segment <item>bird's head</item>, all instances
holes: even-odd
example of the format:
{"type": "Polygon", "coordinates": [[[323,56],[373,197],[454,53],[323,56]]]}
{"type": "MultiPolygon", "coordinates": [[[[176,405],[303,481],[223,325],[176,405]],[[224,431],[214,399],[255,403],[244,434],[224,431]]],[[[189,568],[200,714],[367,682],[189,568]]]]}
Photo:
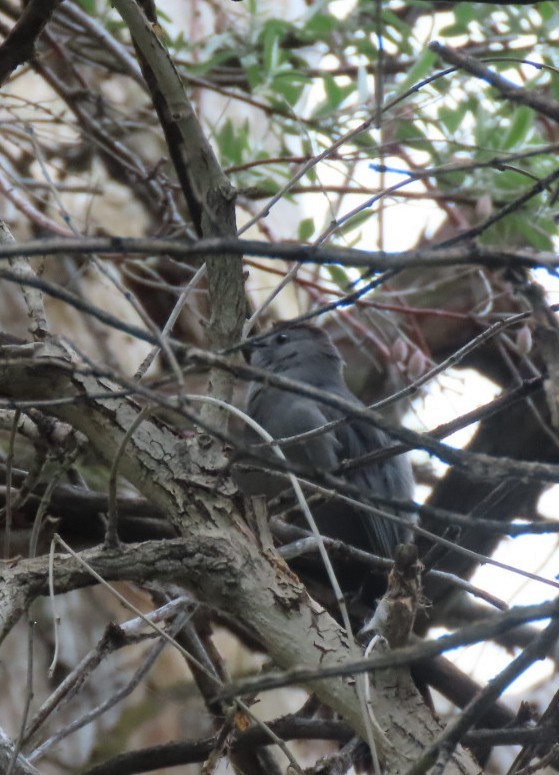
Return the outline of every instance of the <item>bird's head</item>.
{"type": "Polygon", "coordinates": [[[315,382],[314,376],[320,376],[324,370],[331,374],[333,370],[341,375],[343,362],[340,354],[327,333],[323,330],[312,325],[302,323],[291,326],[278,322],[266,335],[248,343],[245,349],[248,351],[250,364],[256,367],[266,369],[276,373],[287,375],[303,381],[315,382]]]}

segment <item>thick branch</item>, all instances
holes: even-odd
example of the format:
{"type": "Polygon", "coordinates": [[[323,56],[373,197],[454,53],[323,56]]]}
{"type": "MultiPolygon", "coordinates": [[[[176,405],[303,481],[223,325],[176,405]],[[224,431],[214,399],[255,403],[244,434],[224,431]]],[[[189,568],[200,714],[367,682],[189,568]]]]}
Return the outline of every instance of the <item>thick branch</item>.
{"type": "MultiPolygon", "coordinates": [[[[155,32],[156,18],[148,19],[135,0],[115,0],[114,4],[128,25],[138,53],[141,66],[163,129],[174,166],[190,211],[196,233],[201,237],[236,236],[235,209],[235,191],[220,166],[211,146],[204,133],[178,73],[168,52],[155,32]]],[[[239,340],[246,307],[241,257],[237,254],[224,252],[220,255],[205,257],[212,311],[208,332],[211,344],[216,348],[224,349],[239,340]]],[[[216,372],[212,377],[213,386],[212,395],[229,401],[232,393],[232,380],[222,372],[216,372]]],[[[210,413],[216,414],[215,407],[210,413]]],[[[153,13],[153,5],[148,7],[153,13]]]]}

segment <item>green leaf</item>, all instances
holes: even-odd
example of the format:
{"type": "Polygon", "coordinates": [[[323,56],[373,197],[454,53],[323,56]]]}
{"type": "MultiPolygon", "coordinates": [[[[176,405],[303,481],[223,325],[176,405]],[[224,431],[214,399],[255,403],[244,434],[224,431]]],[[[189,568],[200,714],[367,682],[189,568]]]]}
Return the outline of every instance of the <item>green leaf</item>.
{"type": "Polygon", "coordinates": [[[520,194],[526,186],[534,184],[519,170],[509,169],[505,169],[498,175],[492,177],[493,187],[497,195],[502,192],[507,199],[520,194]]]}
{"type": "Polygon", "coordinates": [[[332,76],[326,75],[323,79],[324,86],[326,94],[326,101],[320,105],[313,113],[313,116],[318,117],[335,111],[348,96],[356,90],[356,84],[352,82],[341,87],[332,76]]]}
{"type": "Polygon", "coordinates": [[[373,62],[378,59],[378,49],[374,42],[369,37],[365,37],[355,41],[355,44],[357,52],[373,62]]]}
{"type": "Polygon", "coordinates": [[[371,218],[371,211],[368,207],[363,210],[358,212],[346,221],[340,228],[336,229],[336,234],[341,235],[353,230],[371,218]]]}
{"type": "Polygon", "coordinates": [[[157,9],[157,14],[159,22],[163,21],[169,24],[171,24],[173,20],[172,20],[170,16],[162,11],[160,5],[157,9]]]}
{"type": "Polygon", "coordinates": [[[324,87],[329,107],[336,108],[343,99],[343,94],[334,77],[328,75],[323,79],[324,87]]]}
{"type": "Polygon", "coordinates": [[[467,26],[470,22],[478,19],[479,15],[479,7],[469,3],[464,3],[454,7],[453,12],[457,22],[467,26]]]}
{"type": "Polygon", "coordinates": [[[269,73],[273,73],[280,65],[284,57],[280,48],[281,41],[289,31],[289,25],[284,21],[277,19],[272,19],[265,23],[260,39],[262,47],[262,59],[265,70],[269,73]]]}
{"type": "Polygon", "coordinates": [[[310,79],[302,74],[294,71],[286,71],[277,73],[272,82],[272,89],[276,92],[283,96],[289,105],[294,106],[298,101],[301,96],[305,86],[310,82],[310,79]]]}
{"type": "Polygon", "coordinates": [[[92,16],[96,16],[96,4],[95,0],[78,0],[78,3],[85,12],[92,16]]]}
{"type": "Polygon", "coordinates": [[[223,124],[220,130],[216,135],[216,139],[221,153],[222,160],[238,165],[243,162],[244,152],[248,146],[249,127],[247,121],[242,127],[234,126],[229,118],[223,124]]]}
{"type": "Polygon", "coordinates": [[[508,149],[524,144],[525,141],[532,127],[534,119],[534,111],[526,106],[520,106],[516,110],[512,121],[508,131],[505,136],[502,142],[502,147],[508,149]]]}
{"type": "Polygon", "coordinates": [[[263,83],[266,78],[266,74],[257,59],[255,55],[248,55],[241,58],[241,63],[243,67],[245,75],[249,84],[251,91],[255,91],[263,83]]]}
{"type": "Polygon", "coordinates": [[[280,182],[271,177],[266,177],[259,180],[258,184],[258,188],[270,196],[277,194],[283,186],[280,182]]]}
{"type": "Polygon", "coordinates": [[[463,102],[454,109],[444,105],[440,107],[438,114],[438,119],[444,126],[451,135],[454,135],[462,123],[469,108],[463,102]]]}
{"type": "Polygon", "coordinates": [[[330,275],[330,279],[340,288],[346,288],[350,281],[350,279],[345,269],[339,266],[335,265],[329,265],[325,267],[325,268],[330,275]]]}
{"type": "Polygon", "coordinates": [[[263,53],[264,55],[264,65],[266,70],[273,73],[277,68],[279,64],[279,56],[280,52],[279,47],[279,36],[274,36],[273,38],[269,38],[266,42],[263,53]]]}
{"type": "Polygon", "coordinates": [[[422,54],[414,65],[413,65],[408,74],[403,81],[398,84],[398,93],[401,94],[417,84],[428,74],[432,72],[434,64],[438,56],[433,52],[427,49],[422,54]]]}
{"type": "Polygon", "coordinates": [[[464,35],[468,34],[468,26],[461,23],[453,23],[455,24],[448,25],[442,28],[438,34],[442,37],[452,37],[464,35]]]}
{"type": "Polygon", "coordinates": [[[306,177],[309,181],[311,183],[317,183],[318,181],[318,175],[315,168],[311,167],[306,173],[306,177]]]}
{"type": "Polygon", "coordinates": [[[299,222],[298,231],[298,239],[300,242],[304,242],[308,241],[313,234],[315,229],[314,220],[313,218],[306,218],[299,222]]]}
{"type": "Polygon", "coordinates": [[[540,218],[535,222],[531,222],[526,218],[517,217],[515,224],[515,228],[519,231],[532,247],[538,250],[548,251],[553,249],[553,241],[541,226],[540,218]]]}
{"type": "Polygon", "coordinates": [[[329,37],[331,34],[336,29],[337,21],[334,16],[319,13],[315,13],[309,20],[302,31],[306,36],[323,39],[329,37]]]}
{"type": "Polygon", "coordinates": [[[396,125],[395,136],[396,140],[404,141],[411,143],[419,141],[427,142],[423,131],[418,123],[407,122],[403,121],[396,125]]]}
{"type": "Polygon", "coordinates": [[[553,20],[557,13],[557,8],[555,2],[543,2],[538,5],[537,9],[541,17],[544,22],[549,22],[553,20]]]}
{"type": "Polygon", "coordinates": [[[400,48],[400,53],[407,53],[412,51],[409,42],[413,37],[413,32],[411,27],[397,15],[385,8],[383,10],[383,20],[385,25],[384,34],[390,40],[398,44],[400,48]]]}

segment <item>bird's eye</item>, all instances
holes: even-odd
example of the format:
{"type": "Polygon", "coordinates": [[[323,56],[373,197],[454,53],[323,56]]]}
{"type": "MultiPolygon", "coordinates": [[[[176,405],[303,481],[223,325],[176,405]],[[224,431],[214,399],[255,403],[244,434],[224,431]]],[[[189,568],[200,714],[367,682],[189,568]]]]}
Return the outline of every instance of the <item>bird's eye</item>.
{"type": "Polygon", "coordinates": [[[287,334],[285,333],[281,333],[276,336],[276,342],[280,344],[283,343],[287,342],[289,338],[287,334]]]}

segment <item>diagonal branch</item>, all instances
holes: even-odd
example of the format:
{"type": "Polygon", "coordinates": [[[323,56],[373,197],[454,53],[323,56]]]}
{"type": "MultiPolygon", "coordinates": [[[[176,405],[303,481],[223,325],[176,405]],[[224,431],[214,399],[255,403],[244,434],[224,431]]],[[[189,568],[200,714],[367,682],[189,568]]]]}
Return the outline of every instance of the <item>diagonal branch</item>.
{"type": "Polygon", "coordinates": [[[547,96],[541,96],[536,93],[528,91],[496,73],[473,57],[443,45],[436,41],[429,43],[430,50],[436,53],[443,60],[485,81],[498,90],[502,97],[516,103],[525,105],[554,120],[559,122],[559,103],[547,96]]]}
{"type": "Polygon", "coordinates": [[[0,85],[3,85],[12,72],[20,65],[31,59],[34,55],[36,41],[62,0],[31,0],[24,7],[20,17],[0,47],[0,85]]]}

